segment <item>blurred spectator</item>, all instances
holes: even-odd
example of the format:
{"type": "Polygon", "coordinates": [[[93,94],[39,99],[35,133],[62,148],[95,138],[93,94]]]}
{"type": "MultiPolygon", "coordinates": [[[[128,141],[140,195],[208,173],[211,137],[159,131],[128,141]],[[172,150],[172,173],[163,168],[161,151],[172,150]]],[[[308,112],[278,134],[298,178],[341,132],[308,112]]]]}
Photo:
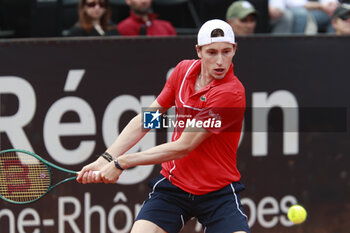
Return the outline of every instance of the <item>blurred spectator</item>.
{"type": "Polygon", "coordinates": [[[293,29],[293,15],[291,11],[286,8],[286,0],[269,0],[268,3],[268,7],[269,15],[270,19],[271,31],[274,34],[288,34],[292,33],[293,29]]]}
{"type": "Polygon", "coordinates": [[[67,36],[102,36],[119,35],[119,32],[117,31],[115,25],[110,24],[110,14],[111,16],[108,0],[80,0],[78,7],[78,13],[79,19],[77,23],[64,34],[67,36]]]}
{"type": "Polygon", "coordinates": [[[151,36],[161,36],[176,35],[175,29],[170,22],[163,20],[157,19],[157,15],[151,12],[151,8],[152,0],[125,0],[126,4],[130,7],[130,16],[120,22],[117,26],[117,28],[121,35],[128,36],[144,35],[151,36]]]}
{"type": "Polygon", "coordinates": [[[350,35],[350,4],[343,3],[339,7],[338,6],[334,12],[334,14],[332,20],[332,24],[336,35],[350,35]]]}
{"type": "Polygon", "coordinates": [[[331,22],[331,18],[333,15],[334,11],[337,7],[339,4],[338,0],[320,0],[318,1],[306,1],[305,6],[305,8],[309,10],[315,20],[317,24],[318,32],[333,32],[333,30],[331,22]]]}
{"type": "Polygon", "coordinates": [[[330,32],[333,30],[331,24],[331,17],[335,9],[339,5],[338,0],[321,0],[317,1],[299,0],[269,0],[269,10],[271,21],[273,27],[280,22],[275,19],[282,19],[283,15],[286,20],[292,20],[291,33],[306,33],[310,24],[314,23],[316,27],[315,34],[318,30],[318,32],[330,32]]]}
{"type": "Polygon", "coordinates": [[[227,10],[226,15],[226,20],[231,26],[236,36],[237,35],[249,35],[254,33],[256,25],[257,17],[257,12],[253,5],[249,2],[244,0],[242,1],[233,2],[227,10]]]}

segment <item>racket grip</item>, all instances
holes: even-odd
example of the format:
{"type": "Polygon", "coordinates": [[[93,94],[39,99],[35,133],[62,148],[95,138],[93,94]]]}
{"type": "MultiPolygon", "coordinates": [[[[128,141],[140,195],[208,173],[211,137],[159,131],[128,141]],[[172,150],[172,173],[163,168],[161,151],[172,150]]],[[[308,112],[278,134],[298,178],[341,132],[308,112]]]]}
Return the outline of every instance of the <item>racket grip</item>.
{"type": "MultiPolygon", "coordinates": [[[[96,175],[100,173],[100,171],[93,171],[93,175],[94,174],[96,175]]],[[[78,176],[80,172],[77,172],[76,175],[78,176]]]]}

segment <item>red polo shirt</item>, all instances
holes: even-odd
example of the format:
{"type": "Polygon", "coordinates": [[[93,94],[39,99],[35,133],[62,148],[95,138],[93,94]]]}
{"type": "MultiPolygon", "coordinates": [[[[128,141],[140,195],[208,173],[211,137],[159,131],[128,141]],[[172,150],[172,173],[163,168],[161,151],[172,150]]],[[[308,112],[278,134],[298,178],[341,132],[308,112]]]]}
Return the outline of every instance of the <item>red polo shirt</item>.
{"type": "Polygon", "coordinates": [[[209,85],[196,93],[194,87],[201,68],[201,60],[184,60],[178,64],[167,81],[161,93],[157,98],[158,103],[164,107],[169,108],[175,105],[176,109],[177,122],[183,121],[185,124],[178,124],[174,129],[172,140],[175,141],[180,137],[185,127],[186,123],[194,124],[194,122],[209,123],[201,125],[213,134],[200,144],[197,148],[181,159],[166,162],[162,163],[162,168],[161,173],[175,185],[188,192],[197,195],[201,195],[218,190],[228,185],[233,182],[239,181],[241,176],[237,168],[237,157],[236,153],[240,137],[245,107],[245,91],[243,86],[233,72],[233,63],[224,78],[220,80],[215,80],[209,85]]]}
{"type": "Polygon", "coordinates": [[[138,16],[131,12],[129,17],[123,20],[117,25],[117,29],[121,35],[126,36],[135,36],[140,35],[140,32],[141,26],[144,26],[146,31],[146,35],[149,36],[175,36],[176,32],[174,28],[171,24],[170,22],[163,20],[157,19],[157,15],[155,14],[150,14],[148,15],[149,19],[149,21],[145,22],[138,16]]]}

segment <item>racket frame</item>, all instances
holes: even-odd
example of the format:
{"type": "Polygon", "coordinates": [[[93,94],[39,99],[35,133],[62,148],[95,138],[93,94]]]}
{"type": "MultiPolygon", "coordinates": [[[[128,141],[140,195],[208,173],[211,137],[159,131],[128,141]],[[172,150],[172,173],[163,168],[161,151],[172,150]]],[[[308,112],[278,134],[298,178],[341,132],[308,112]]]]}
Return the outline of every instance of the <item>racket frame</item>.
{"type": "Polygon", "coordinates": [[[70,181],[76,179],[78,172],[76,171],[71,170],[63,168],[48,161],[44,159],[38,155],[29,151],[17,149],[8,149],[6,150],[0,151],[0,157],[2,153],[14,152],[18,152],[27,154],[32,156],[44,163],[44,164],[47,168],[50,174],[50,184],[47,190],[47,191],[37,198],[33,200],[22,202],[21,202],[10,200],[4,197],[0,194],[0,198],[10,203],[15,204],[27,204],[32,203],[40,199],[53,189],[65,182],[70,181]],[[50,167],[54,168],[61,171],[71,174],[73,174],[76,176],[69,177],[65,179],[64,179],[57,183],[53,185],[52,182],[52,172],[50,167]]]}

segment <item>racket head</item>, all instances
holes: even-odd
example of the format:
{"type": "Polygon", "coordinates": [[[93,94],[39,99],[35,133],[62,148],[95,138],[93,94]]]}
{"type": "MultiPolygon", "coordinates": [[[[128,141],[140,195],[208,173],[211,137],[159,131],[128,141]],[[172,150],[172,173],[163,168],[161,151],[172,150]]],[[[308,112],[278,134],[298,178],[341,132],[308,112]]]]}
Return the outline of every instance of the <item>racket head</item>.
{"type": "Polygon", "coordinates": [[[47,193],[51,189],[52,183],[52,174],[49,166],[36,154],[26,151],[14,149],[9,149],[11,150],[0,151],[0,180],[1,184],[0,189],[0,198],[8,202],[16,204],[25,204],[33,202],[39,199],[47,193]]]}

